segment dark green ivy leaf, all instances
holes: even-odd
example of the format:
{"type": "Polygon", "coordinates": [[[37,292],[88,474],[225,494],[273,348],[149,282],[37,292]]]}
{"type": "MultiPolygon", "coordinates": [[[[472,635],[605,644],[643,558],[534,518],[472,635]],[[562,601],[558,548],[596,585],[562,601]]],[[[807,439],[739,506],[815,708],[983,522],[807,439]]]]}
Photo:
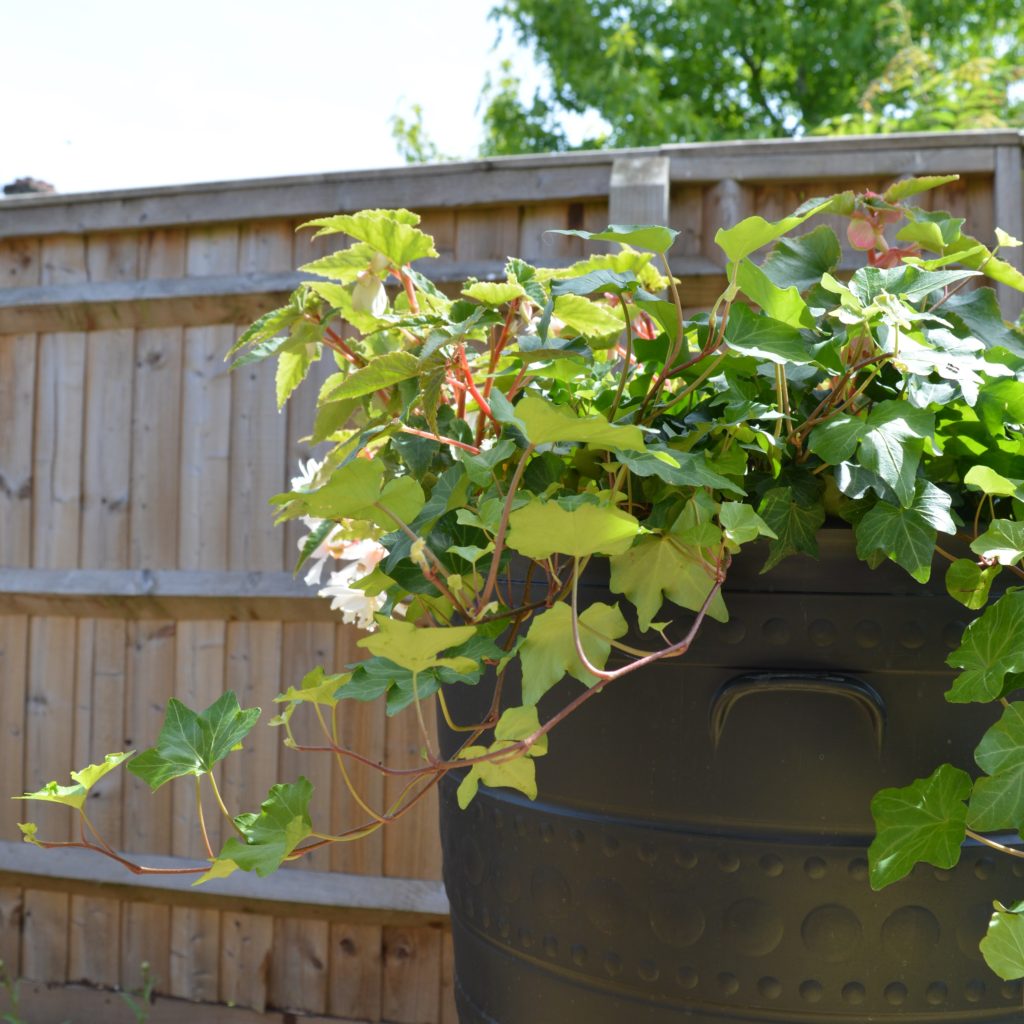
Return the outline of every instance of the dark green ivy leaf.
{"type": "Polygon", "coordinates": [[[984,735],[975,752],[975,760],[986,776],[976,780],[969,804],[967,822],[973,830],[988,832],[1008,829],[1020,831],[1024,822],[1024,705],[1015,702],[1006,709],[999,720],[984,735]]]}
{"type": "Polygon", "coordinates": [[[961,645],[946,658],[949,665],[963,670],[945,696],[948,701],[958,703],[991,701],[1002,696],[1008,678],[1024,671],[1024,589],[1012,588],[1006,594],[984,610],[982,614],[967,627],[961,645]]]}
{"type": "Polygon", "coordinates": [[[769,555],[760,572],[765,573],[790,554],[801,553],[817,558],[819,551],[815,534],[827,517],[820,497],[811,497],[804,488],[789,485],[773,488],[765,494],[758,511],[764,521],[778,537],[769,542],[769,555]]]}
{"type": "Polygon", "coordinates": [[[266,800],[262,803],[259,815],[247,815],[235,820],[245,835],[244,843],[232,836],[225,842],[218,859],[232,862],[243,870],[254,871],[261,877],[265,877],[277,869],[303,839],[310,835],[312,828],[308,807],[313,791],[312,784],[303,776],[296,783],[272,785],[266,800]]]}

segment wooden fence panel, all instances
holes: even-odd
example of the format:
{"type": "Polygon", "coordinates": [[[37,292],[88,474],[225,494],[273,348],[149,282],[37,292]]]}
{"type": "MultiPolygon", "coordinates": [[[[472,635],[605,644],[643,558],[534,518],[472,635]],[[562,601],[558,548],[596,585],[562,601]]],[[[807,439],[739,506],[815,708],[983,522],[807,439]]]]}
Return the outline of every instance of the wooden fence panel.
{"type": "MultiPolygon", "coordinates": [[[[1023,237],[1019,135],[996,132],[881,139],[667,146],[654,151],[572,154],[406,169],[384,176],[358,173],[83,197],[46,196],[0,201],[0,776],[11,792],[36,787],[115,750],[152,745],[171,696],[202,709],[230,686],[244,704],[264,707],[264,718],[247,740],[248,757],[228,761],[216,775],[231,812],[257,810],[271,782],[306,776],[314,783],[313,827],[338,834],[385,810],[399,788],[366,766],[349,766],[350,789],[330,755],[296,755],[267,727],[273,696],[318,663],[335,672],[359,659],[358,633],[287,582],[305,527],[274,528],[267,501],[317,450],[305,441],[328,360],[281,414],[273,407],[274,367],[268,362],[230,375],[222,358],[245,320],[283,298],[298,279],[293,269],[345,243],[337,236],[315,240],[296,224],[339,208],[403,205],[420,213],[441,257],[429,272],[450,291],[466,273],[495,278],[513,253],[542,264],[565,265],[602,247],[545,232],[552,228],[602,229],[613,211],[639,208],[624,188],[647,166],[649,200],[667,201],[669,223],[680,232],[671,256],[687,309],[705,308],[724,286],[724,264],[714,233],[748,213],[780,218],[807,198],[849,187],[881,189],[898,174],[961,171],[965,177],[919,199],[923,206],[966,217],[973,234],[990,242],[995,223],[1023,237]]],[[[329,910],[335,883],[364,877],[367,889],[441,877],[433,795],[392,829],[316,852],[282,874],[301,876],[322,902],[293,913],[287,901],[198,902],[183,888],[157,900],[145,886],[118,891],[8,874],[0,893],[0,955],[12,969],[35,979],[137,987],[146,961],[162,994],[237,1005],[236,1015],[293,1010],[333,1019],[424,1024],[455,1022],[450,939],[440,920],[405,907],[329,910]]],[[[182,779],[153,794],[131,774],[116,773],[99,784],[89,814],[106,836],[140,858],[206,857],[190,784],[182,779]]],[[[433,738],[432,713],[423,732],[414,713],[386,721],[376,706],[344,701],[338,710],[339,738],[377,760],[413,765],[433,738]]],[[[0,844],[17,839],[16,821],[29,818],[50,838],[70,836],[65,809],[11,804],[0,820],[0,844]]],[[[203,811],[215,852],[230,830],[207,791],[203,811]]],[[[315,716],[296,716],[299,737],[320,738],[315,716]]],[[[848,266],[853,260],[841,221],[834,218],[848,266]]]]}

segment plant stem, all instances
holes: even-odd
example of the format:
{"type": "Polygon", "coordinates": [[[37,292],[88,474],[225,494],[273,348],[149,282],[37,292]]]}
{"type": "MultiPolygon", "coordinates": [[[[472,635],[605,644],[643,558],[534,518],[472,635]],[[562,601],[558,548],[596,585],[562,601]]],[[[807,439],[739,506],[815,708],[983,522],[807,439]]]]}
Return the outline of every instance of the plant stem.
{"type": "Polygon", "coordinates": [[[198,821],[206,850],[211,861],[215,860],[215,855],[212,849],[205,823],[204,813],[202,805],[200,784],[201,780],[201,776],[196,776],[195,783],[195,793],[198,821]]]}

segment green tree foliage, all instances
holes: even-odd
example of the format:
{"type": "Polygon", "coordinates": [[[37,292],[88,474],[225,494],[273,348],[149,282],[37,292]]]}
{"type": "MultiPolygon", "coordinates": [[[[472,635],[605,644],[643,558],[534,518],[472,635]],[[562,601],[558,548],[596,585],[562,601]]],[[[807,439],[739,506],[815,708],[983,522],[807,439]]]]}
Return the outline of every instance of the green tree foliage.
{"type": "Polygon", "coordinates": [[[606,134],[582,140],[582,148],[658,145],[666,142],[798,136],[828,124],[829,130],[866,131],[991,126],[1010,122],[1015,115],[1005,92],[1021,59],[1020,22],[1024,0],[619,0],[502,0],[491,13],[535,54],[548,76],[549,84],[525,104],[518,97],[518,82],[506,71],[489,89],[483,152],[496,154],[570,148],[563,125],[566,115],[597,112],[610,127],[606,134]]]}

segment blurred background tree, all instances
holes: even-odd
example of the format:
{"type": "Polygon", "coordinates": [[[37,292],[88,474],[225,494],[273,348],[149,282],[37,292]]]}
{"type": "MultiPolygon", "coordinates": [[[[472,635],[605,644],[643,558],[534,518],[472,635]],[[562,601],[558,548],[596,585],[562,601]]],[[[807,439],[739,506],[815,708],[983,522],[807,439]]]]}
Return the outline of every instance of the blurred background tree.
{"type": "Polygon", "coordinates": [[[484,136],[480,152],[483,156],[593,148],[648,146],[674,142],[916,130],[944,130],[1022,125],[1024,112],[1013,88],[1024,63],[1024,0],[501,0],[491,12],[501,32],[511,31],[532,53],[545,81],[529,98],[507,64],[486,85],[481,103],[484,136]],[[574,137],[568,126],[582,118],[599,128],[574,137]]]}

